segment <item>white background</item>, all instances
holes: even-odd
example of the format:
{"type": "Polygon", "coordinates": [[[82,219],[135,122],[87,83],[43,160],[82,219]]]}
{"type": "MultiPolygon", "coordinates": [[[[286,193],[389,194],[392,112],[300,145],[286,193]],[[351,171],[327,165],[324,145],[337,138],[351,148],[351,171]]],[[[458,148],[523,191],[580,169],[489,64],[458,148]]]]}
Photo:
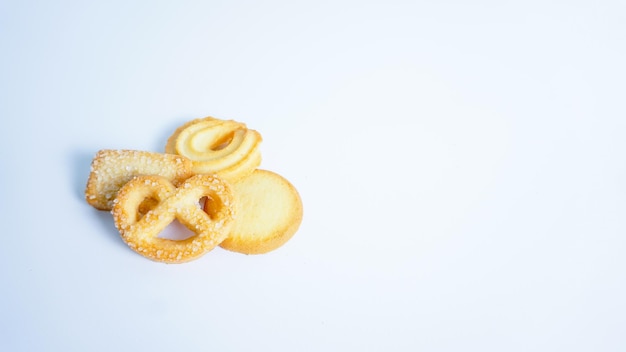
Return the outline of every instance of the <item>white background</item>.
{"type": "Polygon", "coordinates": [[[626,351],[626,103],[626,4],[622,1],[219,1],[4,1],[0,1],[0,189],[3,234],[0,243],[0,350],[5,351],[541,351],[626,351]],[[304,201],[304,220],[296,236],[282,248],[262,256],[247,256],[217,249],[191,264],[171,265],[152,262],[134,253],[121,241],[109,213],[88,207],[83,194],[92,157],[97,150],[119,148],[162,151],[169,134],[183,122],[208,115],[245,122],[264,136],[262,167],[282,174],[298,188],[304,201]]]}

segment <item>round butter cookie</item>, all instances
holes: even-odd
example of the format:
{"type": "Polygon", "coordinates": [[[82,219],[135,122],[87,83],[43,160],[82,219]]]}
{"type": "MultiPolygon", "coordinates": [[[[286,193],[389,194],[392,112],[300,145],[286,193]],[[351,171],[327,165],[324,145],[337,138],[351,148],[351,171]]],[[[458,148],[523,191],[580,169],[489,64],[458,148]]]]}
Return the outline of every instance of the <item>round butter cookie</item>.
{"type": "Polygon", "coordinates": [[[224,249],[245,254],[261,254],[277,249],[289,240],[297,231],[301,223],[303,215],[303,207],[300,195],[292,184],[280,175],[271,171],[256,169],[249,175],[233,183],[232,187],[237,215],[229,236],[219,245],[224,249]]]}

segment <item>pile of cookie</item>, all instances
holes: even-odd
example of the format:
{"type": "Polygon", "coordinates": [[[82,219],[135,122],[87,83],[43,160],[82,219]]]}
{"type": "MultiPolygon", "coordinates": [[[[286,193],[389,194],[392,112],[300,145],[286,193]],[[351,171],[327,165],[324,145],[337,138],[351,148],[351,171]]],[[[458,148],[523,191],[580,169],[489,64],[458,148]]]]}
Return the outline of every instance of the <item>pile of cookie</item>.
{"type": "Polygon", "coordinates": [[[164,153],[133,150],[99,150],[93,159],[85,193],[87,203],[99,210],[111,211],[115,225],[125,243],[136,252],[151,260],[168,263],[181,263],[196,259],[218,246],[228,250],[245,254],[267,253],[281,246],[291,238],[299,228],[303,214],[302,201],[297,191],[289,181],[277,173],[259,168],[261,161],[259,146],[262,140],[261,134],[236,121],[207,117],[190,121],[176,129],[167,142],[164,153]],[[159,236],[174,223],[179,223],[194,234],[190,238],[174,239],[159,236]]]}

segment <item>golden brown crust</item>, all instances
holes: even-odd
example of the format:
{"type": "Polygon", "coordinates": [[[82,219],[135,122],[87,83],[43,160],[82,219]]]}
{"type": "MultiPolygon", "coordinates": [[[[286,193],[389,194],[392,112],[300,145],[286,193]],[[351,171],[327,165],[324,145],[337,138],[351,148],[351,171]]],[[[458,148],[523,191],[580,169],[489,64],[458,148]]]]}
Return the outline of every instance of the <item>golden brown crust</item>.
{"type": "Polygon", "coordinates": [[[123,239],[134,251],[151,260],[168,263],[182,263],[198,258],[214,248],[227,237],[233,223],[235,211],[232,191],[229,185],[218,177],[211,175],[197,175],[188,179],[178,188],[165,178],[158,176],[137,176],[123,186],[118,192],[112,211],[115,224],[123,239]],[[176,219],[197,235],[183,240],[172,240],[158,237],[159,233],[176,219]],[[203,197],[211,199],[211,210],[207,212],[200,207],[199,202],[203,197]],[[149,198],[153,208],[143,215],[139,208],[149,198]]]}
{"type": "Polygon", "coordinates": [[[257,169],[261,162],[260,144],[263,139],[258,132],[247,128],[244,123],[207,117],[190,121],[176,129],[167,141],[166,154],[132,150],[101,150],[94,157],[85,191],[87,203],[101,210],[111,210],[116,227],[125,243],[136,252],[149,259],[167,263],[180,263],[195,259],[219,245],[228,250],[246,254],[261,254],[277,249],[290,239],[297,231],[302,221],[303,212],[302,201],[297,191],[289,181],[274,172],[257,169]],[[196,235],[186,238],[187,231],[176,227],[181,224],[196,235]],[[176,234],[168,239],[168,233],[176,234]]]}
{"type": "Polygon", "coordinates": [[[234,181],[249,174],[261,164],[261,154],[259,148],[262,138],[259,132],[247,128],[245,124],[231,120],[222,120],[211,117],[207,117],[189,121],[175,130],[168,140],[165,149],[166,153],[181,155],[191,160],[194,172],[198,174],[205,173],[218,175],[222,178],[230,181],[234,181]]]}
{"type": "Polygon", "coordinates": [[[294,186],[282,176],[270,171],[257,169],[250,175],[232,184],[238,216],[227,239],[220,244],[221,247],[231,251],[247,254],[262,254],[279,248],[295,234],[301,223],[303,215],[303,208],[301,198],[294,186]]]}

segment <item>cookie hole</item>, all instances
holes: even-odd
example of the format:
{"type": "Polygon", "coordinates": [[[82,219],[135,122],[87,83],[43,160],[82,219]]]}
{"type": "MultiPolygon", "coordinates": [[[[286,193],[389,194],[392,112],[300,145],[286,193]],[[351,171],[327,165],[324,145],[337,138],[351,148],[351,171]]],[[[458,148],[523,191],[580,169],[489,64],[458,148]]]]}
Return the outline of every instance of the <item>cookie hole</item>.
{"type": "Polygon", "coordinates": [[[227,147],[232,141],[234,137],[234,132],[232,132],[225,135],[219,139],[210,147],[212,151],[218,151],[223,149],[227,147]]]}
{"type": "Polygon", "coordinates": [[[137,208],[137,219],[140,219],[145,215],[151,210],[155,208],[159,203],[159,202],[156,198],[152,197],[146,197],[139,205],[137,208]]]}
{"type": "Polygon", "coordinates": [[[211,197],[207,196],[201,198],[199,202],[201,209],[203,209],[206,214],[214,221],[221,207],[221,202],[211,197]]]}
{"type": "Polygon", "coordinates": [[[175,219],[159,233],[158,238],[167,239],[169,240],[180,241],[187,239],[196,235],[196,234],[176,219],[175,219]]]}
{"type": "MultiPolygon", "coordinates": [[[[159,238],[177,241],[181,241],[187,239],[196,235],[197,234],[188,228],[177,219],[176,219],[160,232],[158,236],[159,238]]],[[[212,198],[206,196],[199,199],[197,204],[198,208],[204,210],[212,219],[217,209],[218,205],[214,202],[212,198]]]]}

